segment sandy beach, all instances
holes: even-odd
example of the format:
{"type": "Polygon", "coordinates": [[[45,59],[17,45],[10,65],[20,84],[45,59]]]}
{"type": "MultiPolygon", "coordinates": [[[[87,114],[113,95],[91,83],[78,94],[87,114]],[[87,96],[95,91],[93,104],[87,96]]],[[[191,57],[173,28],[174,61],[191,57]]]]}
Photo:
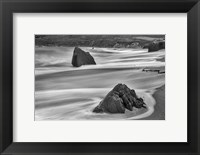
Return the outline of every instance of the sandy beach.
{"type": "Polygon", "coordinates": [[[156,89],[155,93],[153,94],[154,100],[155,98],[156,103],[154,107],[154,113],[151,113],[153,114],[143,119],[146,120],[165,120],[165,85],[162,86],[156,89]]]}

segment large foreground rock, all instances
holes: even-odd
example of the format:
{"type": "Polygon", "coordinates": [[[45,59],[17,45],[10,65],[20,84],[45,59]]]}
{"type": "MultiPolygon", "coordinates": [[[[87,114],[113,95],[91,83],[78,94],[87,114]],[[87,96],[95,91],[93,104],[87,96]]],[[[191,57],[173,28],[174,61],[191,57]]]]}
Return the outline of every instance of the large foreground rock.
{"type": "Polygon", "coordinates": [[[144,103],[142,98],[138,98],[134,90],[129,89],[125,84],[119,84],[115,86],[106,96],[99,104],[98,106],[94,108],[93,112],[100,113],[104,112],[109,113],[125,113],[125,109],[127,109],[131,111],[133,110],[133,107],[138,108],[142,108],[142,107],[146,108],[146,104],[144,103]]]}
{"type": "Polygon", "coordinates": [[[165,49],[165,41],[155,41],[151,43],[150,44],[143,47],[144,48],[148,48],[148,52],[152,52],[157,51],[163,49],[165,49]]]}
{"type": "Polygon", "coordinates": [[[97,64],[96,63],[94,59],[90,54],[89,52],[86,52],[81,49],[77,47],[75,47],[72,59],[72,65],[76,67],[79,67],[83,65],[93,64],[97,64]]]}

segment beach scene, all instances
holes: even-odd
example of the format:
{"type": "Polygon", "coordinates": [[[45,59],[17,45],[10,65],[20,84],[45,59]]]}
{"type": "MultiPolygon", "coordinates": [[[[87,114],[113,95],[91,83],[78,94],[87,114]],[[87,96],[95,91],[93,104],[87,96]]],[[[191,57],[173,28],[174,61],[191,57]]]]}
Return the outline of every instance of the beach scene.
{"type": "Polygon", "coordinates": [[[165,34],[159,35],[35,35],[35,108],[34,121],[40,121],[90,120],[165,120],[165,34]]]}

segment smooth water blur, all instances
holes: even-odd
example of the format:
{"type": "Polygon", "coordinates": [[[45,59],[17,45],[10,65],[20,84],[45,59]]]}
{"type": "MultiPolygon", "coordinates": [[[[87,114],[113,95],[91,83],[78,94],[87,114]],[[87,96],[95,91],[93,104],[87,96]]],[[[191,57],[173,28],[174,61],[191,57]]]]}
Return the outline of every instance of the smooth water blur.
{"type": "Polygon", "coordinates": [[[82,47],[82,49],[89,52],[94,58],[97,64],[98,65],[87,65],[79,67],[73,67],[71,63],[74,47],[36,47],[35,58],[35,120],[74,120],[97,119],[101,119],[105,120],[110,119],[141,119],[150,115],[153,113],[155,101],[151,95],[154,91],[154,89],[164,84],[165,82],[165,74],[160,74],[153,72],[142,72],[143,67],[158,66],[165,66],[165,62],[158,61],[158,58],[165,57],[165,50],[150,53],[145,49],[137,49],[121,48],[117,49],[111,48],[100,48],[82,47]],[[138,95],[143,98],[149,109],[134,109],[132,112],[127,110],[125,114],[97,114],[92,112],[93,108],[99,104],[99,103],[112,88],[119,83],[125,83],[130,89],[135,89],[138,95]]]}

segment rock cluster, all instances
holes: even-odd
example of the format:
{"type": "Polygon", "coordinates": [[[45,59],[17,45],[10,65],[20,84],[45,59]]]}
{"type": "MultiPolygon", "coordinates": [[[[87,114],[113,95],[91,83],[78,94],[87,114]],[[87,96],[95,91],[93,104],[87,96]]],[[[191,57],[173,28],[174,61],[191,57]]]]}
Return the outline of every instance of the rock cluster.
{"type": "Polygon", "coordinates": [[[123,42],[121,43],[117,43],[112,47],[115,48],[141,48],[141,46],[139,42],[123,42]]]}
{"type": "Polygon", "coordinates": [[[125,109],[127,109],[131,111],[133,110],[133,107],[138,108],[146,108],[146,104],[144,103],[142,98],[138,98],[134,90],[133,89],[129,89],[125,84],[117,84],[106,96],[99,104],[98,106],[94,108],[93,112],[100,113],[104,113],[102,112],[109,113],[125,113],[125,109]]]}
{"type": "Polygon", "coordinates": [[[144,48],[148,48],[148,52],[152,52],[157,51],[163,49],[165,49],[165,41],[155,41],[153,42],[148,45],[143,47],[144,48]]]}
{"type": "Polygon", "coordinates": [[[72,65],[75,67],[79,67],[83,65],[96,64],[95,60],[94,59],[90,54],[89,52],[86,52],[81,49],[77,47],[75,47],[72,59],[72,65]]]}

